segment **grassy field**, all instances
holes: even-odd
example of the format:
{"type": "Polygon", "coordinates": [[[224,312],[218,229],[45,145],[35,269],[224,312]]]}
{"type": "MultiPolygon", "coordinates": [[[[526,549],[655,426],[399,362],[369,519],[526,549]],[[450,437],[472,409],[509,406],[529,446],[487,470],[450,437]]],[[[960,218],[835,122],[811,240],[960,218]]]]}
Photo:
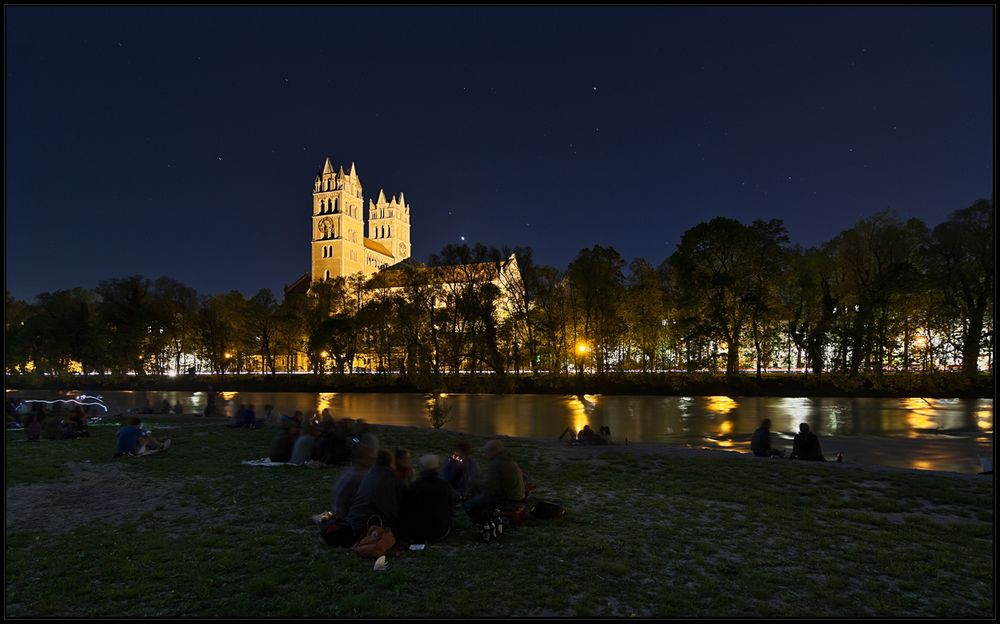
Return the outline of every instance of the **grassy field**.
{"type": "MultiPolygon", "coordinates": [[[[24,443],[22,433],[8,431],[6,442],[6,616],[135,617],[558,616],[993,617],[993,479],[764,460],[742,456],[608,448],[596,453],[530,440],[509,439],[506,443],[543,497],[563,500],[570,513],[554,521],[532,520],[493,543],[480,543],[476,529],[463,517],[447,540],[391,557],[387,572],[373,573],[371,562],[323,544],[309,516],[326,510],[339,469],[243,467],[241,460],[265,457],[274,430],[234,430],[194,417],[146,417],[156,436],[174,441],[169,452],[138,459],[112,460],[115,427],[95,427],[92,439],[24,443]]],[[[480,446],[486,440],[463,434],[406,428],[374,427],[385,445],[445,455],[460,437],[480,446]]]]}

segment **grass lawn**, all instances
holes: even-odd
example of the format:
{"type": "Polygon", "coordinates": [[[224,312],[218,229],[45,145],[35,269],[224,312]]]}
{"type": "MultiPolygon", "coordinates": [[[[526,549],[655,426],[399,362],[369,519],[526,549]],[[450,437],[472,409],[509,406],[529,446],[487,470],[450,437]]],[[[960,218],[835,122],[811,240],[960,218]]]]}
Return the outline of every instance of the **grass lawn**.
{"type": "MultiPolygon", "coordinates": [[[[458,527],[445,541],[391,557],[388,571],[374,573],[371,562],[322,543],[309,516],[328,509],[332,487],[341,469],[243,467],[239,461],[265,457],[275,431],[227,429],[216,419],[150,416],[144,420],[157,437],[173,439],[170,451],[144,458],[112,460],[115,427],[94,427],[91,439],[24,443],[22,432],[8,431],[6,441],[6,617],[151,617],[661,616],[668,617],[992,617],[994,613],[993,478],[757,459],[709,452],[703,454],[613,447],[594,453],[532,440],[508,439],[506,444],[543,497],[563,500],[570,513],[552,522],[534,519],[491,544],[480,543],[477,529],[460,513],[458,527]]],[[[485,438],[432,430],[375,426],[384,446],[408,446],[416,458],[429,451],[445,456],[460,437],[481,448],[485,438]]]]}

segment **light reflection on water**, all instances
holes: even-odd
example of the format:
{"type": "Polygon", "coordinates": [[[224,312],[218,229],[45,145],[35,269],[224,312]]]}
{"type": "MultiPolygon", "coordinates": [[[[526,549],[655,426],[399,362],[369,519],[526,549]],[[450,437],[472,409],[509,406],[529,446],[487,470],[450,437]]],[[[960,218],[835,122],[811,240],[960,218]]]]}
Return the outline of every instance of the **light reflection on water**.
{"type": "MultiPolygon", "coordinates": [[[[772,446],[788,449],[800,422],[807,422],[820,437],[824,454],[834,456],[841,448],[852,462],[968,472],[979,471],[979,456],[992,456],[993,399],[897,399],[805,397],[688,397],[589,395],[578,396],[536,395],[449,394],[446,399],[451,408],[445,428],[482,435],[498,434],[523,437],[556,438],[567,426],[578,431],[587,423],[594,429],[609,425],[615,442],[661,442],[748,451],[750,435],[764,417],[772,420],[772,446]]],[[[253,403],[260,416],[266,403],[283,413],[330,410],[335,418],[347,416],[378,424],[428,427],[423,394],[221,392],[216,404],[229,416],[240,403],[253,403]]],[[[147,398],[155,405],[165,398],[172,404],[179,400],[186,413],[203,411],[208,396],[202,392],[136,392],[116,391],[101,393],[112,412],[143,407],[147,398]]],[[[7,397],[44,399],[81,393],[76,391],[8,391],[7,397]]]]}

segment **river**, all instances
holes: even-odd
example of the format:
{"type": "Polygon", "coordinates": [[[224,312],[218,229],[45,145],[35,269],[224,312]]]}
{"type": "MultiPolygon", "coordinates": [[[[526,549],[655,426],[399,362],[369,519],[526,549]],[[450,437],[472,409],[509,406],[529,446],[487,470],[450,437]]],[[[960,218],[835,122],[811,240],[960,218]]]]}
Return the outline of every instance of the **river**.
{"type": "MultiPolygon", "coordinates": [[[[497,434],[516,437],[555,438],[567,427],[578,430],[588,423],[596,430],[603,425],[610,427],[615,442],[652,442],[748,452],[750,435],[764,417],[772,420],[772,447],[789,449],[800,422],[807,422],[820,437],[824,454],[830,458],[843,451],[848,462],[922,469],[974,473],[981,470],[979,457],[993,457],[993,399],[970,399],[775,397],[582,395],[578,396],[540,395],[449,394],[442,400],[449,408],[446,429],[482,435],[497,434]]],[[[220,392],[218,404],[229,416],[240,403],[253,403],[259,418],[268,403],[284,413],[330,410],[334,417],[361,418],[372,424],[428,426],[423,394],[220,392]]],[[[108,391],[100,394],[114,413],[143,407],[148,398],[156,406],[165,398],[172,404],[179,400],[185,413],[201,413],[208,397],[204,392],[162,391],[158,392],[108,391]]],[[[6,391],[7,398],[40,399],[75,396],[79,391],[6,391]]]]}

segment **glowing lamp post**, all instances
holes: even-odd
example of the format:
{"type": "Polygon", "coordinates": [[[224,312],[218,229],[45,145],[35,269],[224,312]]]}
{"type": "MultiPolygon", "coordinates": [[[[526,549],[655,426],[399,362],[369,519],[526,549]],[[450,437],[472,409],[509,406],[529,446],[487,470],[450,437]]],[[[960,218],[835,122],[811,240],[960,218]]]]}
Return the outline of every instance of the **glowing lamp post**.
{"type": "Polygon", "coordinates": [[[584,359],[590,350],[589,346],[584,342],[579,342],[576,347],[577,359],[577,369],[578,375],[582,377],[583,371],[583,366],[584,359]]]}

